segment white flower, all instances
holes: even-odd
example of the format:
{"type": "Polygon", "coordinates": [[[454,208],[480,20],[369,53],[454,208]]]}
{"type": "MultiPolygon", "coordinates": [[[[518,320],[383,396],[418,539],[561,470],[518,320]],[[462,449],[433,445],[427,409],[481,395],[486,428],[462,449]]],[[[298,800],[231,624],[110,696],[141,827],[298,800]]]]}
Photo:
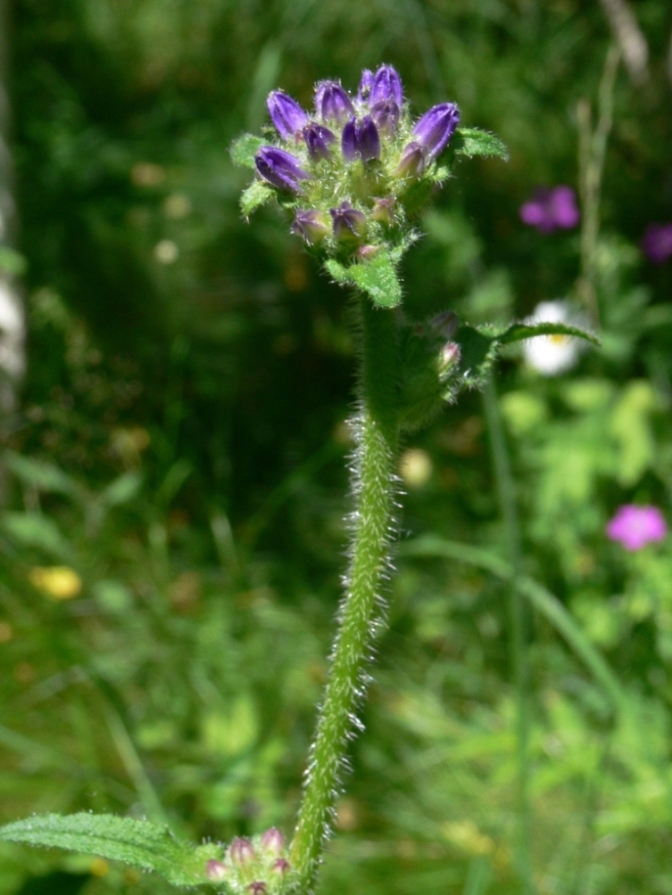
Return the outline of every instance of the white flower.
{"type": "MultiPolygon", "coordinates": [[[[562,335],[535,336],[522,342],[524,358],[528,365],[544,376],[556,376],[574,367],[577,363],[581,352],[585,346],[578,338],[562,335]]],[[[582,314],[575,309],[566,300],[558,299],[539,303],[531,316],[525,322],[531,325],[542,323],[561,323],[584,328],[587,322],[582,314]]]]}

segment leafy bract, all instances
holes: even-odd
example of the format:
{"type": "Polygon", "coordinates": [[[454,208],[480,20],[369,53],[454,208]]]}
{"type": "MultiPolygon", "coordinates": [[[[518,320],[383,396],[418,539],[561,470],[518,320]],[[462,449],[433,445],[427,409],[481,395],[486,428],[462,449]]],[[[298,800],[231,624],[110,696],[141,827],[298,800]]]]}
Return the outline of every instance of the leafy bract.
{"type": "Polygon", "coordinates": [[[233,162],[238,166],[255,169],[255,155],[260,148],[267,143],[263,138],[249,134],[244,134],[233,142],[230,151],[233,162]]]}
{"type": "Polygon", "coordinates": [[[243,215],[247,218],[248,216],[275,196],[274,192],[271,187],[256,179],[248,188],[244,190],[241,196],[240,204],[243,215]]]}
{"type": "Polygon", "coordinates": [[[326,262],[326,268],[335,281],[342,285],[350,284],[369,295],[376,306],[380,308],[394,308],[401,302],[402,295],[401,284],[398,277],[392,254],[385,250],[381,250],[369,260],[346,266],[335,260],[331,259],[326,262]]]}
{"type": "Polygon", "coordinates": [[[205,872],[207,858],[202,855],[203,850],[177,839],[167,827],[146,821],[101,814],[79,813],[65,816],[52,814],[41,815],[11,823],[0,828],[0,841],[16,842],[36,846],[57,847],[86,854],[93,854],[107,859],[118,860],[137,868],[157,872],[173,885],[190,886],[208,882],[205,872]]]}

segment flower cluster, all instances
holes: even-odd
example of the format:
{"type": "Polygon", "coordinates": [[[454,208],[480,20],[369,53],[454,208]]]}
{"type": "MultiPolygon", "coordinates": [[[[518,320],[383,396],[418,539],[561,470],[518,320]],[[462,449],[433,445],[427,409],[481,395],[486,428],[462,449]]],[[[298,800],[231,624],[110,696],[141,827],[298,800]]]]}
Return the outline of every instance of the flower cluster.
{"type": "Polygon", "coordinates": [[[621,505],[606,527],[607,536],[610,540],[620,542],[626,550],[633,552],[638,551],[650,543],[662,541],[666,537],[668,529],[664,516],[658,508],[652,505],[640,506],[632,504],[621,505]]]}
{"type": "Polygon", "coordinates": [[[544,233],[550,233],[558,229],[570,229],[576,226],[580,219],[580,213],[576,203],[576,197],[573,189],[565,184],[550,189],[546,188],[537,189],[532,199],[523,204],[520,209],[521,220],[526,224],[535,228],[544,233]]]}
{"type": "Polygon", "coordinates": [[[263,183],[272,186],[282,204],[294,211],[292,230],[310,245],[321,243],[333,252],[358,252],[364,259],[385,243],[393,231],[403,232],[408,216],[425,202],[431,184],[446,178],[448,172],[439,170],[436,163],[460,123],[457,105],[446,102],[433,107],[414,123],[403,95],[402,81],[393,66],[383,64],[376,72],[364,71],[356,95],[351,95],[337,81],[322,81],[316,85],[313,110],[309,113],[281,89],[273,91],[266,102],[278,139],[259,148],[255,157],[256,169],[263,183]]]}
{"type": "Polygon", "coordinates": [[[276,828],[272,828],[251,840],[243,837],[234,838],[224,852],[222,858],[212,858],[207,861],[205,871],[208,881],[226,883],[228,889],[239,895],[276,895],[281,892],[290,867],[286,857],[286,850],[284,837],[276,828]]]}

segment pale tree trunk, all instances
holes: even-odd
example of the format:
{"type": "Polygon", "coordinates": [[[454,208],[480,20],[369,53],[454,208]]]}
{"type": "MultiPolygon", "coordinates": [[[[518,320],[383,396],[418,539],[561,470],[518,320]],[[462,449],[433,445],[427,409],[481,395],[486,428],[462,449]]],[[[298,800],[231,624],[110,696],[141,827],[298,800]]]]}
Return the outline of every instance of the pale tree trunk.
{"type": "Polygon", "coordinates": [[[17,212],[14,194],[13,170],[10,143],[11,112],[8,85],[9,70],[10,20],[9,0],[0,0],[0,426],[17,409],[17,389],[25,368],[25,322],[23,306],[16,276],[18,256],[14,254],[17,226],[17,212]]]}

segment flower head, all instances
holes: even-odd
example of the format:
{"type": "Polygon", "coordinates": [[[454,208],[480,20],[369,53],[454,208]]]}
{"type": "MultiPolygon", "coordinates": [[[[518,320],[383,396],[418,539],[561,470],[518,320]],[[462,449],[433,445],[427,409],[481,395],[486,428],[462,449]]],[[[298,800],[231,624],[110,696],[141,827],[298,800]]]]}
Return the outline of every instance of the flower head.
{"type": "MultiPolygon", "coordinates": [[[[523,342],[523,354],[528,365],[544,376],[555,376],[565,372],[575,366],[584,347],[583,343],[577,338],[560,334],[535,336],[523,342]]],[[[529,324],[550,323],[561,323],[585,327],[585,318],[563,299],[538,303],[531,317],[524,321],[529,324]]]]}
{"type": "Polygon", "coordinates": [[[633,552],[640,550],[649,543],[662,541],[666,537],[668,529],[667,524],[660,510],[653,505],[641,506],[627,504],[620,507],[607,525],[606,532],[609,539],[620,542],[626,550],[633,552]]]}
{"type": "Polygon", "coordinates": [[[574,191],[570,186],[561,185],[551,189],[539,188],[531,200],[523,204],[520,209],[520,217],[523,222],[545,233],[549,233],[559,229],[570,229],[576,226],[580,219],[580,213],[576,204],[576,199],[574,191]]]}
{"type": "Polygon", "coordinates": [[[652,224],[648,226],[641,241],[641,246],[642,250],[654,264],[663,264],[668,258],[672,257],[672,222],[664,224],[652,224]]]}

